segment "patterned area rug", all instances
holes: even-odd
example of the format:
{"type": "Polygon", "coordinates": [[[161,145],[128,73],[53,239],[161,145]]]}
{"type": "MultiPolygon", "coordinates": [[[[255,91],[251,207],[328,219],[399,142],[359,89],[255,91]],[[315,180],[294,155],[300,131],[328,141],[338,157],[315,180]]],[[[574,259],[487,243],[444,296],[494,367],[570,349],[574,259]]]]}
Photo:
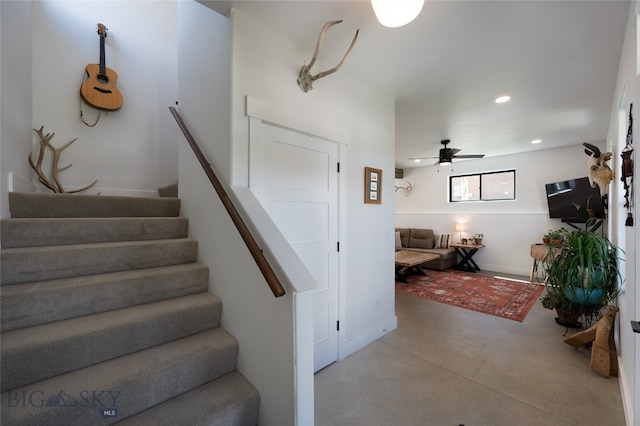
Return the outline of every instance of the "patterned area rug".
{"type": "Polygon", "coordinates": [[[397,292],[480,312],[516,321],[522,322],[533,305],[538,299],[545,286],[523,282],[455,271],[445,271],[425,270],[428,276],[418,275],[410,277],[407,284],[396,282],[395,287],[397,292]]]}

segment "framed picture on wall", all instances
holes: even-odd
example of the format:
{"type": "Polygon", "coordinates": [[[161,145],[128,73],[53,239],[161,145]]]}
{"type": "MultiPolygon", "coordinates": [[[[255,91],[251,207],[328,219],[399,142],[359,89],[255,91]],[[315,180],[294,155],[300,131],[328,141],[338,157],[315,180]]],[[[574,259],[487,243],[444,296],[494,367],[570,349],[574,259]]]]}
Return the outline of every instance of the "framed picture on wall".
{"type": "Polygon", "coordinates": [[[364,186],[364,202],[370,204],[381,204],[382,200],[381,196],[382,182],[382,170],[369,167],[365,167],[364,186]]]}

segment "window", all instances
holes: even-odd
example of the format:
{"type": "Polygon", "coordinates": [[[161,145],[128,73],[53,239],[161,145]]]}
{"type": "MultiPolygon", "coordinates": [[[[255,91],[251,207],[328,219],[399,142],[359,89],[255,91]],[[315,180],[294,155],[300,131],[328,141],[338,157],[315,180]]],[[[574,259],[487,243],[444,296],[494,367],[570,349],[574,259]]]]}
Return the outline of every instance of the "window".
{"type": "Polygon", "coordinates": [[[489,172],[465,175],[450,176],[449,202],[478,201],[515,200],[515,170],[489,172]]]}

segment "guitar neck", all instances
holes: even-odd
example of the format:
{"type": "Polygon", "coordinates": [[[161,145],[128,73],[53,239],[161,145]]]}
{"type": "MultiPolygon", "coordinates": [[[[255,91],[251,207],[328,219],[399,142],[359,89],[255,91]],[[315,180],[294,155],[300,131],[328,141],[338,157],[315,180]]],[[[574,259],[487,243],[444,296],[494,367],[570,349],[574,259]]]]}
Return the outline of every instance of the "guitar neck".
{"type": "Polygon", "coordinates": [[[105,54],[105,37],[102,35],[100,35],[100,67],[99,71],[100,75],[106,75],[105,54]]]}

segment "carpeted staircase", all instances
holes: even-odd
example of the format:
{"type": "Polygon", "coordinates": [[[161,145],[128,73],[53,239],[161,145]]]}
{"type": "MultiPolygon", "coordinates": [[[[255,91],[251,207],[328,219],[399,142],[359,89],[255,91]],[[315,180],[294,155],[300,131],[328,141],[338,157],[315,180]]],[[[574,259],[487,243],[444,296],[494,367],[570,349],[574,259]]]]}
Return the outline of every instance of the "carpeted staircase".
{"type": "Polygon", "coordinates": [[[126,425],[257,425],[260,398],[257,390],[236,369],[238,346],[236,339],[220,327],[222,301],[208,291],[208,268],[196,262],[198,242],[188,237],[188,220],[179,216],[180,199],[172,197],[151,197],[145,198],[22,193],[9,193],[11,218],[1,221],[1,337],[1,423],[8,425],[103,425],[116,423],[126,425]]]}

